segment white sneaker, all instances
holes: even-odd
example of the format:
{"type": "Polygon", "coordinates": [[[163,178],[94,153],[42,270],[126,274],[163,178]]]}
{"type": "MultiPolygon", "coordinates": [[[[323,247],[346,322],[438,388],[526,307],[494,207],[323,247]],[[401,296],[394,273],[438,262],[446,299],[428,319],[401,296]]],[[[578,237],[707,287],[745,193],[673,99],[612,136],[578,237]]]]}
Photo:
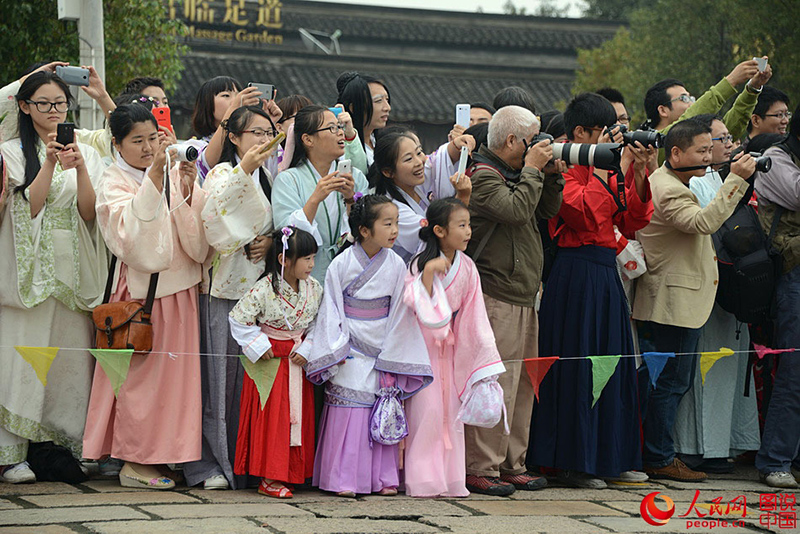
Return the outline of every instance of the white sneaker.
{"type": "Polygon", "coordinates": [[[204,482],[204,490],[221,490],[228,489],[229,485],[226,478],[222,475],[216,475],[206,479],[204,482]]]}
{"type": "Polygon", "coordinates": [[[36,481],[36,478],[27,461],[23,461],[23,462],[13,465],[5,469],[0,476],[4,482],[13,484],[28,483],[32,483],[36,481]]]}
{"type": "Polygon", "coordinates": [[[649,479],[648,475],[643,472],[637,471],[626,471],[621,473],[616,477],[606,477],[605,480],[610,481],[626,483],[640,483],[647,482],[649,479]]]}
{"type": "Polygon", "coordinates": [[[760,473],[760,480],[773,488],[785,488],[789,489],[798,488],[799,486],[797,482],[790,472],[772,472],[766,475],[760,473]]]}

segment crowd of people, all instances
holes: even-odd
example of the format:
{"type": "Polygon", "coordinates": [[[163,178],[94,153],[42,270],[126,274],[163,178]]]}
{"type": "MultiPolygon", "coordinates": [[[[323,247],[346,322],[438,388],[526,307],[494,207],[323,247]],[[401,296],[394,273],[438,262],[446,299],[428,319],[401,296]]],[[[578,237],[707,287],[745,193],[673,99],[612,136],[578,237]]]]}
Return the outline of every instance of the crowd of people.
{"type": "Polygon", "coordinates": [[[734,461],[754,462],[766,485],[793,489],[800,474],[800,373],[798,316],[800,312],[800,112],[790,113],[788,95],[768,85],[772,72],[765,59],[744,61],[696,100],[676,78],[657,82],[645,94],[646,127],[659,132],[664,145],[623,136],[631,121],[622,93],[609,87],[575,96],[563,112],[539,110],[527,90],[511,86],[470,107],[470,127],[456,124],[438,149],[427,155],[416,132],[401,124],[390,124],[391,89],[380,79],[350,71],[337,78],[337,103],[329,108],[300,95],[267,94],[227,76],[212,77],[199,88],[192,118],[193,138],[182,142],[153,113],[170,105],[160,78],[137,77],[113,100],[92,67],[85,91],[104,111],[108,124],[101,130],[77,129],[67,142],[58,136],[74,97],[55,70],[62,62],[34,65],[18,80],[0,89],[2,185],[0,207],[0,477],[7,483],[34,482],[39,474],[27,461],[38,444],[49,442],[105,475],[118,475],[122,486],[169,490],[179,482],[209,490],[253,487],[266,496],[289,499],[305,483],[347,498],[362,494],[465,497],[471,492],[499,495],[544,488],[549,477],[569,486],[596,489],[658,477],[694,483],[733,469],[734,461]],[[747,326],[715,302],[720,280],[712,236],[742,204],[757,206],[759,223],[783,259],[773,320],[747,326]],[[91,311],[103,303],[144,302],[152,328],[152,349],[135,352],[120,388],[92,358],[96,334],[91,311]],[[614,169],[554,148],[564,141],[586,146],[620,142],[614,169]],[[62,347],[43,381],[15,347],[62,347]],[[621,354],[600,396],[594,390],[593,357],[621,354]],[[527,375],[525,360],[560,356],[539,384],[527,375]],[[646,270],[634,280],[620,265],[620,252],[633,246],[646,270]],[[733,347],[705,378],[698,354],[733,347]],[[756,342],[788,352],[762,360],[751,357],[756,342]],[[753,147],[771,158],[771,169],[757,171],[753,147]],[[657,370],[641,353],[671,354],[657,370]],[[466,172],[458,172],[461,151],[470,153],[466,172]],[[196,160],[180,156],[189,146],[198,152],[196,160]],[[730,112],[718,113],[735,96],[730,112]]]}

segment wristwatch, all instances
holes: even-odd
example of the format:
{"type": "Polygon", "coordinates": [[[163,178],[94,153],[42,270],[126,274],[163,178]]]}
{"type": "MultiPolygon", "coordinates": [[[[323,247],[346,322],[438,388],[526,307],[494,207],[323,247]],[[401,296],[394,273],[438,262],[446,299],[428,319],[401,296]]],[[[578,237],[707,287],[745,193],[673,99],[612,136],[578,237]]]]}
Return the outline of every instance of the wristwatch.
{"type": "Polygon", "coordinates": [[[746,90],[752,94],[756,94],[756,95],[761,93],[763,89],[763,85],[761,88],[757,89],[753,88],[750,84],[749,82],[745,85],[746,89],[746,90]]]}

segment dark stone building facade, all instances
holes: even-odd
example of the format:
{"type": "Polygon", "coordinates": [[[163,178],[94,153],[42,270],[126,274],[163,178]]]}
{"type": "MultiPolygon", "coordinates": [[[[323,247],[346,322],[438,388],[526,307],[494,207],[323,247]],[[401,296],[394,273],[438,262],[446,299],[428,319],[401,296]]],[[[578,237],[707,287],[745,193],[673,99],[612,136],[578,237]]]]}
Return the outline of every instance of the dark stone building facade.
{"type": "Polygon", "coordinates": [[[612,37],[619,23],[581,19],[551,18],[388,8],[296,0],[167,0],[171,16],[185,21],[190,31],[185,40],[192,50],[184,59],[185,70],[171,104],[180,135],[189,134],[188,123],[198,86],[205,80],[218,75],[231,75],[245,85],[249,82],[271,83],[279,89],[278,97],[299,93],[329,107],[336,103],[335,82],[339,74],[352,69],[384,79],[392,95],[391,120],[411,123],[426,141],[426,149],[442,141],[454,121],[454,104],[481,101],[491,103],[494,94],[505,86],[518,85],[531,91],[540,112],[552,108],[554,103],[568,98],[577,63],[577,48],[592,48],[612,37]],[[318,39],[320,47],[302,34],[318,39]],[[338,51],[330,35],[337,35],[338,51]]]}

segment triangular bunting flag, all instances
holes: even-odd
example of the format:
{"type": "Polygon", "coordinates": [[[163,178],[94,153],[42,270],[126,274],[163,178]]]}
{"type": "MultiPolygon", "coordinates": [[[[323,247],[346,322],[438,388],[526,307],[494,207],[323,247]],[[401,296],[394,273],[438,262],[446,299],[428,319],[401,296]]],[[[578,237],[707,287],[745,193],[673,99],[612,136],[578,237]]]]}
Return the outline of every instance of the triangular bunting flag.
{"type": "Polygon", "coordinates": [[[36,347],[14,346],[18,353],[30,364],[43,386],[47,386],[47,375],[54,359],[59,351],[59,347],[36,347]]]}
{"type": "Polygon", "coordinates": [[[546,357],[525,359],[524,363],[533,388],[536,400],[539,401],[539,387],[543,379],[554,362],[559,359],[556,355],[553,357],[546,357]]]}
{"type": "Polygon", "coordinates": [[[734,351],[728,348],[722,347],[719,351],[711,352],[701,352],[700,365],[702,384],[704,385],[707,374],[713,365],[721,358],[733,355],[734,351]]]}
{"type": "Polygon", "coordinates": [[[675,353],[645,352],[642,357],[647,367],[650,381],[655,389],[657,380],[664,368],[669,358],[675,357],[675,353]]]}
{"type": "Polygon", "coordinates": [[[621,356],[589,356],[588,358],[592,364],[592,380],[593,378],[592,392],[593,398],[592,407],[594,407],[608,381],[615,371],[621,356]]]}
{"type": "Polygon", "coordinates": [[[260,359],[255,362],[251,362],[245,355],[239,355],[245,370],[248,375],[254,382],[258,391],[261,409],[263,410],[268,399],[275,380],[280,362],[280,358],[260,359]]]}
{"type": "Polygon", "coordinates": [[[754,343],[753,345],[756,352],[759,360],[763,359],[765,355],[772,354],[778,354],[788,352],[794,352],[794,349],[772,349],[765,346],[754,343]]]}
{"type": "Polygon", "coordinates": [[[120,350],[110,349],[89,349],[89,351],[95,358],[105,373],[109,380],[115,395],[118,396],[120,388],[125,381],[128,373],[133,349],[120,350]]]}

